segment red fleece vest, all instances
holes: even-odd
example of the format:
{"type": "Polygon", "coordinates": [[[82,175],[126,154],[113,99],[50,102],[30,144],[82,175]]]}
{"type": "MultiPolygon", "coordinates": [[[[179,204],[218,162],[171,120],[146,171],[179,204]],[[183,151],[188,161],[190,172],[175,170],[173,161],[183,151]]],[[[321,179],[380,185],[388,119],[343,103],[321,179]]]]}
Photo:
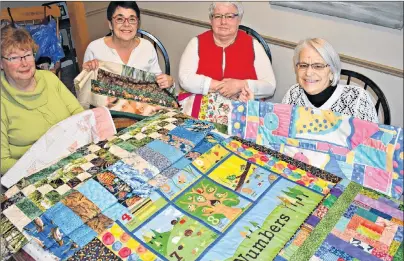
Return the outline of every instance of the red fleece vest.
{"type": "MultiPolygon", "coordinates": [[[[244,31],[239,30],[235,42],[226,48],[225,49],[225,71],[222,70],[223,58],[223,48],[216,45],[213,36],[213,31],[210,30],[198,36],[198,52],[199,60],[197,74],[205,75],[219,81],[225,78],[230,78],[244,80],[248,79],[253,80],[257,80],[254,64],[255,55],[253,45],[253,38],[245,33],[244,31]]],[[[191,116],[198,119],[203,94],[196,94],[194,99],[193,108],[191,116]]],[[[193,94],[187,93],[180,93],[178,98],[180,102],[193,94]]]]}
{"type": "Polygon", "coordinates": [[[225,78],[230,78],[243,80],[247,79],[256,80],[257,78],[254,66],[254,60],[255,58],[252,37],[248,35],[243,31],[239,30],[235,42],[226,48],[225,49],[225,71],[222,70],[223,56],[223,51],[222,47],[219,47],[214,43],[213,32],[210,30],[198,36],[199,60],[197,74],[208,76],[219,81],[225,78]]]}

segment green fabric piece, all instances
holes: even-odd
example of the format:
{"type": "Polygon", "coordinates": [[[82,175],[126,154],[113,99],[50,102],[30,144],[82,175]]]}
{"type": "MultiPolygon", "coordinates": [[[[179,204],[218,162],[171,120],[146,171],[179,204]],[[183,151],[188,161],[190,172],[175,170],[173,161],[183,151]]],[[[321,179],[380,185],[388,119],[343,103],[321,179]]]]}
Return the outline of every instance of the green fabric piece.
{"type": "Polygon", "coordinates": [[[356,212],[356,214],[374,223],[376,223],[376,221],[378,217],[378,216],[370,212],[369,211],[362,208],[358,208],[356,212]]]}
{"type": "Polygon", "coordinates": [[[394,257],[393,261],[403,261],[404,259],[403,243],[404,242],[402,242],[399,248],[394,257]]]}
{"type": "Polygon", "coordinates": [[[325,201],[324,199],[323,205],[327,207],[327,208],[331,208],[337,199],[337,197],[333,195],[330,195],[325,201]]]}
{"type": "Polygon", "coordinates": [[[360,190],[361,190],[362,186],[354,182],[350,182],[350,183],[342,195],[338,199],[333,206],[326,215],[315,228],[310,235],[304,242],[298,250],[294,254],[290,259],[290,261],[296,261],[309,260],[313,256],[315,252],[320,246],[330,232],[337,223],[340,218],[344,213],[360,190]]]}

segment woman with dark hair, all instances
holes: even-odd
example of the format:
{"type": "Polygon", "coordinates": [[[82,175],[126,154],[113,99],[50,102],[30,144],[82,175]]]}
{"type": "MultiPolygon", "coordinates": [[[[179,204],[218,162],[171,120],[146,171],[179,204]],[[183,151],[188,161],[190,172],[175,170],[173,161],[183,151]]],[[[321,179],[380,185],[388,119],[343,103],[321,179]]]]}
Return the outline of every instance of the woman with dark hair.
{"type": "Polygon", "coordinates": [[[114,1],[109,4],[107,11],[107,18],[112,35],[98,39],[90,43],[85,53],[83,68],[88,71],[97,69],[99,66],[98,60],[122,64],[152,73],[156,74],[156,78],[158,85],[162,88],[168,88],[173,87],[174,81],[170,75],[162,74],[158,61],[158,56],[152,44],[147,40],[136,36],[137,31],[140,23],[140,11],[138,6],[135,1],[114,1]]]}

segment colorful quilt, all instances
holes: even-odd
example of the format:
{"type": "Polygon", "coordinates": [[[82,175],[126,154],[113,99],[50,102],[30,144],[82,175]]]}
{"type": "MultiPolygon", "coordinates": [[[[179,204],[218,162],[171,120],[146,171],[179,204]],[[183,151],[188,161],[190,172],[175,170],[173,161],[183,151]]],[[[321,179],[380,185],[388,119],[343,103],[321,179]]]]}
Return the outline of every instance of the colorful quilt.
{"type": "Polygon", "coordinates": [[[403,178],[404,174],[403,165],[403,133],[402,128],[369,122],[337,113],[322,110],[283,104],[274,104],[267,102],[250,101],[246,104],[238,102],[233,102],[229,130],[229,134],[243,138],[265,146],[295,159],[324,170],[337,176],[351,180],[357,183],[397,199],[403,196],[403,178]]]}
{"type": "Polygon", "coordinates": [[[79,101],[84,108],[104,106],[108,107],[111,110],[127,112],[145,116],[149,116],[153,115],[159,110],[163,108],[178,108],[178,104],[175,97],[168,91],[160,88],[156,83],[155,74],[124,65],[108,62],[100,61],[98,70],[92,71],[83,71],[74,79],[77,96],[79,101]]]}
{"type": "Polygon", "coordinates": [[[232,110],[232,100],[224,97],[217,93],[210,93],[204,96],[187,93],[181,93],[179,96],[179,101],[181,105],[181,112],[182,112],[195,118],[198,119],[214,123],[215,127],[222,133],[227,133],[228,124],[229,120],[229,116],[232,110]]]}
{"type": "Polygon", "coordinates": [[[218,133],[210,123],[193,119],[174,110],[167,111],[146,119],[103,141],[87,145],[50,167],[23,179],[5,193],[2,199],[2,225],[2,238],[9,253],[15,252],[29,242],[38,246],[36,260],[74,260],[204,260],[208,261],[225,260],[307,260],[314,258],[325,260],[392,260],[400,255],[402,247],[402,224],[403,205],[381,194],[275,151],[239,138],[232,138],[218,133]],[[362,254],[363,249],[357,246],[364,246],[369,253],[362,254]],[[370,256],[374,259],[361,259],[370,256]]]}
{"type": "Polygon", "coordinates": [[[1,184],[9,188],[16,183],[22,178],[33,174],[45,168],[50,166],[75,151],[76,149],[92,142],[96,143],[109,137],[116,134],[115,127],[112,118],[108,109],[104,107],[99,107],[76,114],[58,123],[51,128],[39,139],[34,143],[31,147],[6,174],[1,177],[1,184]]]}

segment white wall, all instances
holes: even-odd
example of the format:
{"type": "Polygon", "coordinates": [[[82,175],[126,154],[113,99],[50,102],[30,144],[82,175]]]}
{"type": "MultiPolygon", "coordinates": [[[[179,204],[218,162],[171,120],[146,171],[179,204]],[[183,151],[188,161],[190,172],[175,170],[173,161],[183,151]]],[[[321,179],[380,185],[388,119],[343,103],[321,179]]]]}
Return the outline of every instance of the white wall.
{"type": "MultiPolygon", "coordinates": [[[[397,30],[358,22],[354,21],[281,7],[272,6],[267,2],[244,2],[245,13],[242,23],[253,28],[261,34],[289,41],[295,42],[308,37],[321,37],[327,39],[339,53],[381,64],[403,69],[403,30],[397,30]]],[[[161,40],[168,51],[171,62],[173,76],[177,77],[179,60],[186,45],[192,37],[206,30],[202,28],[149,16],[143,15],[141,27],[154,34],[161,40]]],[[[385,94],[390,106],[392,117],[392,124],[403,127],[403,78],[397,77],[348,64],[343,64],[343,68],[359,72],[369,77],[378,84],[385,94]]],[[[278,46],[270,45],[273,58],[273,66],[278,85],[275,95],[271,101],[280,102],[287,89],[296,82],[292,62],[293,50],[278,46]]],[[[142,8],[208,22],[208,9],[210,2],[138,2],[139,6],[142,8]]]]}

